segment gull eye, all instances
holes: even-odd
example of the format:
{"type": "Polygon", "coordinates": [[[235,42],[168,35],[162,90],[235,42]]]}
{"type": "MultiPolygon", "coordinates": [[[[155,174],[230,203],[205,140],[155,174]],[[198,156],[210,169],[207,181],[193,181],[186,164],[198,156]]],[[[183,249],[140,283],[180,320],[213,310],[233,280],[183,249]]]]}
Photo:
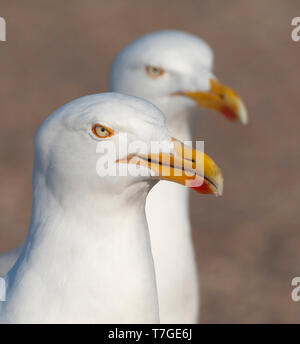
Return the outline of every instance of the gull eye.
{"type": "Polygon", "coordinates": [[[95,136],[99,138],[106,138],[111,137],[114,133],[112,129],[107,128],[107,127],[100,124],[96,124],[92,126],[92,131],[95,136]]]}
{"type": "Polygon", "coordinates": [[[161,68],[153,66],[148,66],[150,65],[146,66],[146,72],[149,77],[154,78],[154,79],[159,77],[163,75],[166,72],[161,68]]]}

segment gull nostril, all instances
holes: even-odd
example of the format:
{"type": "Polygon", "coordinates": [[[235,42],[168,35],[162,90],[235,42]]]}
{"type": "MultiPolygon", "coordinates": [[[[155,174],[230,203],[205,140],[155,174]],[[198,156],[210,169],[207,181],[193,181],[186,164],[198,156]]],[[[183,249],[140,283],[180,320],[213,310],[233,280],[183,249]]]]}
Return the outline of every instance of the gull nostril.
{"type": "Polygon", "coordinates": [[[219,93],[219,97],[223,100],[225,99],[225,94],[221,93],[220,95],[219,93]]]}
{"type": "MultiPolygon", "coordinates": [[[[147,162],[151,164],[153,163],[152,159],[151,158],[147,158],[147,162]]],[[[158,163],[159,165],[163,165],[162,161],[156,161],[158,162],[154,161],[154,163],[158,163]]]]}

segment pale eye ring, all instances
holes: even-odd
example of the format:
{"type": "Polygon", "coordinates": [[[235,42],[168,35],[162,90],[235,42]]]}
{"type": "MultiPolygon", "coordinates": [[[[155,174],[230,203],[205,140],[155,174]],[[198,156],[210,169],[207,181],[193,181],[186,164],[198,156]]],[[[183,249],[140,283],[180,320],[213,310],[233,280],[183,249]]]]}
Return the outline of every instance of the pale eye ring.
{"type": "Polygon", "coordinates": [[[100,139],[107,138],[113,136],[114,133],[113,130],[103,125],[99,124],[94,124],[92,128],[92,131],[94,135],[98,138],[102,138],[100,139]]]}
{"type": "Polygon", "coordinates": [[[154,78],[154,79],[159,77],[163,75],[165,72],[162,68],[154,66],[152,66],[148,65],[147,67],[146,65],[146,72],[149,77],[154,78]]]}

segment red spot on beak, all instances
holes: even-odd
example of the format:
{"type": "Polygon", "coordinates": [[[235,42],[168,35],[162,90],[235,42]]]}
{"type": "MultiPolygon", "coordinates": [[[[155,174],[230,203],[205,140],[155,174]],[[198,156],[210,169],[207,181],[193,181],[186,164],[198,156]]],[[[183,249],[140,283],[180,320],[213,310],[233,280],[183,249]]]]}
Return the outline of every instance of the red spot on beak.
{"type": "Polygon", "coordinates": [[[213,193],[212,189],[209,184],[208,184],[204,182],[201,186],[195,187],[190,187],[194,190],[199,193],[204,194],[209,194],[213,193]]]}
{"type": "Polygon", "coordinates": [[[227,119],[233,121],[234,119],[235,121],[237,117],[234,111],[230,108],[226,106],[225,106],[221,108],[221,112],[227,119]]]}

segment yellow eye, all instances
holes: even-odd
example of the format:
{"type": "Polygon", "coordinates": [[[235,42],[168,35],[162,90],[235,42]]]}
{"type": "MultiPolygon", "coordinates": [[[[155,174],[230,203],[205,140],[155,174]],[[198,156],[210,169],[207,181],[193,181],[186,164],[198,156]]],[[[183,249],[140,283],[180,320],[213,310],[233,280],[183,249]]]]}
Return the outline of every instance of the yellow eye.
{"type": "Polygon", "coordinates": [[[166,72],[161,68],[153,66],[146,66],[146,72],[148,76],[154,79],[159,77],[163,75],[166,72]]]}
{"type": "Polygon", "coordinates": [[[99,124],[96,124],[92,126],[92,131],[95,136],[99,138],[106,138],[110,137],[114,134],[113,130],[108,128],[104,126],[99,124]]]}

